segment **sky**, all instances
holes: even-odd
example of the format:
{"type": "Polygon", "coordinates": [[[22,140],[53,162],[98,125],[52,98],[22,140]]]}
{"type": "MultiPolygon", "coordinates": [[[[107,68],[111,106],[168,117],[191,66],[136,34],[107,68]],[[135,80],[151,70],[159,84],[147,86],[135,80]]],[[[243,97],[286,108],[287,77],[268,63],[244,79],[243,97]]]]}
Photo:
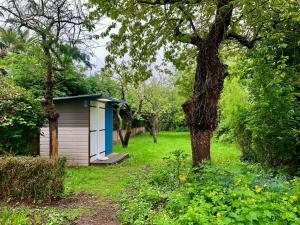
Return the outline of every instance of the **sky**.
{"type": "Polygon", "coordinates": [[[105,64],[105,58],[108,54],[108,52],[106,49],[106,43],[110,40],[101,39],[103,40],[98,40],[99,46],[92,48],[92,54],[90,60],[90,61],[93,66],[92,68],[86,71],[86,75],[90,76],[93,75],[97,74],[101,68],[103,68],[105,64]]]}

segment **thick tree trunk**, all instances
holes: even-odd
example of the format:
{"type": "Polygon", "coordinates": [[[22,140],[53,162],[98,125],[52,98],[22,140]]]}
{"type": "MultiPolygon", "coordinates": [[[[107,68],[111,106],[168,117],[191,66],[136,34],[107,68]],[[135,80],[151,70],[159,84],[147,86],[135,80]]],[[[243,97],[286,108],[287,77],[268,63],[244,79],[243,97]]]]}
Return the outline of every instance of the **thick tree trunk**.
{"type": "Polygon", "coordinates": [[[193,128],[190,128],[190,132],[192,148],[193,160],[193,165],[197,165],[204,160],[210,160],[210,143],[212,135],[212,131],[206,130],[201,130],[193,128]]]}
{"type": "Polygon", "coordinates": [[[225,67],[221,63],[218,56],[218,50],[209,44],[205,44],[199,48],[197,60],[197,66],[196,70],[194,92],[192,98],[185,103],[184,102],[183,108],[188,126],[190,130],[192,149],[193,166],[198,166],[203,160],[210,160],[210,143],[213,132],[217,125],[217,105],[223,85],[225,74],[225,67]]]}
{"type": "Polygon", "coordinates": [[[46,118],[48,119],[49,125],[49,132],[50,136],[49,147],[50,147],[49,151],[49,155],[51,159],[56,160],[58,157],[58,119],[59,115],[56,110],[53,101],[53,88],[54,84],[53,77],[53,68],[51,56],[50,51],[50,49],[44,46],[43,48],[45,56],[45,62],[47,69],[47,71],[45,83],[45,106],[44,104],[46,118]]]}
{"type": "Polygon", "coordinates": [[[151,113],[151,135],[153,139],[153,142],[156,143],[157,143],[157,139],[158,123],[158,119],[157,115],[153,113],[152,115],[151,113]]]}
{"type": "Polygon", "coordinates": [[[219,47],[230,24],[233,9],[232,0],[218,0],[216,14],[214,21],[204,39],[198,37],[193,43],[198,47],[197,63],[193,96],[185,103],[183,105],[186,121],[191,134],[193,165],[197,166],[204,160],[210,160],[210,143],[213,132],[217,125],[217,106],[219,97],[223,87],[224,79],[227,74],[225,71],[225,66],[220,62],[219,53],[219,47]]]}

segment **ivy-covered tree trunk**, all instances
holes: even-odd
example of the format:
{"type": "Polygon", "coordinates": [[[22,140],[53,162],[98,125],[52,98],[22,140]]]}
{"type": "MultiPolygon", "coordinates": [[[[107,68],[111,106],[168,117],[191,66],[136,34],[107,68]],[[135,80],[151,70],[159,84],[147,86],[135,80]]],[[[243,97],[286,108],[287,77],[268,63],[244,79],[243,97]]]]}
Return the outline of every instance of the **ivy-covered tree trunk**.
{"type": "Polygon", "coordinates": [[[217,51],[212,50],[208,51],[206,46],[199,50],[197,62],[196,81],[194,88],[194,93],[191,99],[186,102],[183,106],[187,123],[189,127],[191,139],[193,160],[193,164],[197,165],[204,160],[210,160],[210,142],[214,131],[217,125],[217,105],[223,85],[225,74],[224,66],[221,63],[218,58],[217,51]]]}
{"type": "Polygon", "coordinates": [[[204,160],[210,160],[210,144],[213,132],[217,126],[217,107],[220,94],[223,88],[224,79],[226,74],[224,65],[220,62],[219,53],[219,46],[222,41],[230,23],[232,12],[232,6],[229,4],[230,0],[220,0],[218,6],[215,21],[212,25],[209,32],[204,39],[196,41],[198,50],[196,71],[195,76],[195,81],[193,95],[187,102],[183,104],[183,108],[185,115],[187,124],[189,128],[190,132],[192,148],[193,165],[197,166],[204,160]]]}
{"type": "Polygon", "coordinates": [[[53,102],[53,88],[54,84],[53,77],[53,68],[51,56],[50,52],[50,48],[49,48],[45,46],[43,47],[45,58],[45,62],[47,69],[46,73],[45,88],[45,115],[48,120],[49,124],[49,134],[50,138],[49,143],[49,155],[51,159],[56,160],[58,157],[58,121],[59,115],[55,108],[55,106],[53,102]]]}

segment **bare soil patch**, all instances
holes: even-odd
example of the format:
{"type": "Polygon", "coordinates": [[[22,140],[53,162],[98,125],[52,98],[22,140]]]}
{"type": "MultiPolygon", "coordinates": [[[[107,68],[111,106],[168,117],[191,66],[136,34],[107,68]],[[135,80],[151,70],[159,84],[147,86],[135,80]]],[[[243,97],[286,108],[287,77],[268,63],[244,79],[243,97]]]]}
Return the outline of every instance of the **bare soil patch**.
{"type": "Polygon", "coordinates": [[[51,201],[47,201],[35,203],[31,201],[12,201],[8,202],[0,201],[0,206],[11,207],[13,208],[22,206],[27,207],[31,209],[38,209],[40,210],[44,208],[54,208],[58,210],[70,210],[78,208],[84,209],[82,214],[74,221],[70,224],[79,225],[117,225],[119,224],[116,218],[117,205],[106,199],[103,199],[88,193],[81,192],[77,194],[71,194],[59,200],[51,201]]]}

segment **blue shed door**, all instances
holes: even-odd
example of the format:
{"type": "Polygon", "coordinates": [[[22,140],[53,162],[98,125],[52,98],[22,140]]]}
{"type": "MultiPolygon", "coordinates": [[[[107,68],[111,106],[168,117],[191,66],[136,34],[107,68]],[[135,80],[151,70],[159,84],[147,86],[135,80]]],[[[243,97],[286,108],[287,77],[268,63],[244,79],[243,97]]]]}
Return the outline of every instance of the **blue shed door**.
{"type": "Polygon", "coordinates": [[[100,159],[105,157],[105,131],[106,133],[105,124],[105,103],[94,101],[90,101],[90,160],[91,162],[95,160],[100,159]]]}

